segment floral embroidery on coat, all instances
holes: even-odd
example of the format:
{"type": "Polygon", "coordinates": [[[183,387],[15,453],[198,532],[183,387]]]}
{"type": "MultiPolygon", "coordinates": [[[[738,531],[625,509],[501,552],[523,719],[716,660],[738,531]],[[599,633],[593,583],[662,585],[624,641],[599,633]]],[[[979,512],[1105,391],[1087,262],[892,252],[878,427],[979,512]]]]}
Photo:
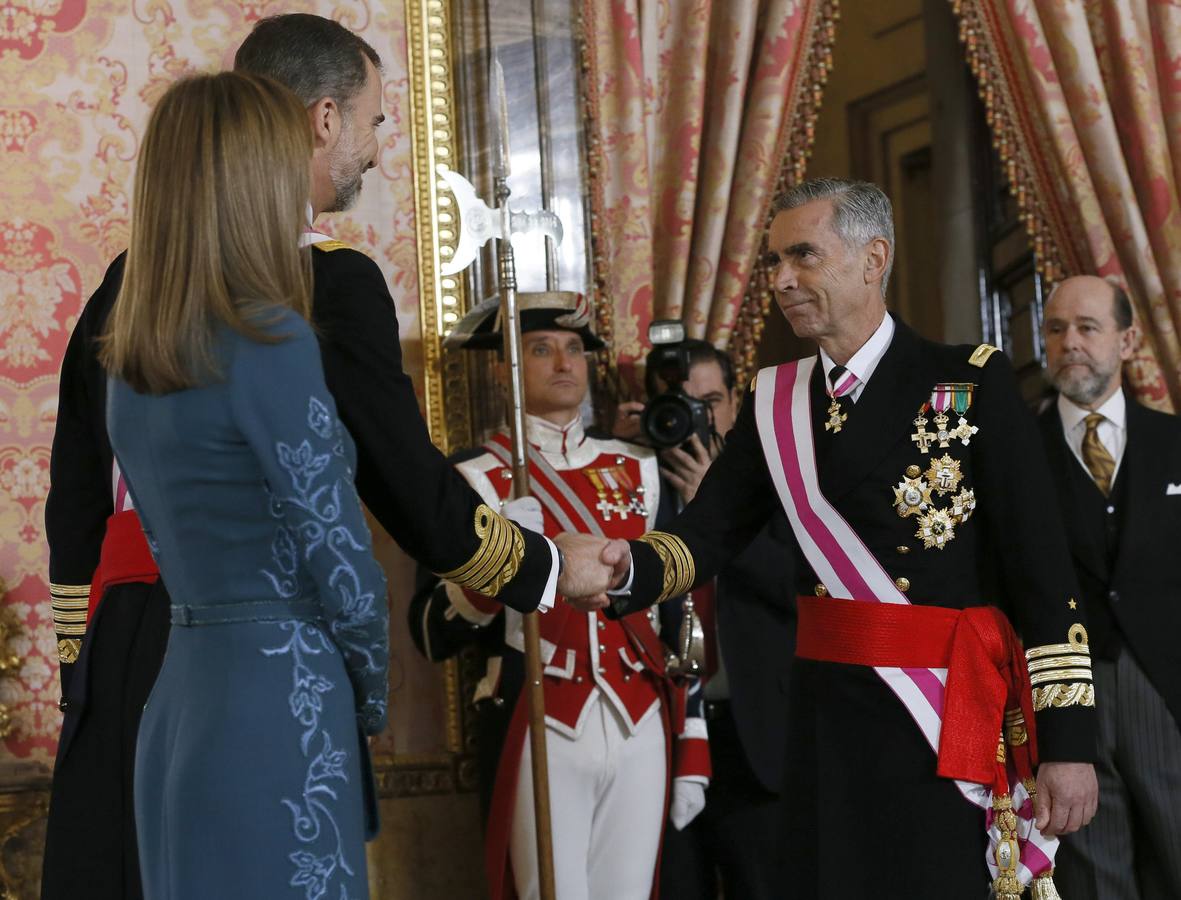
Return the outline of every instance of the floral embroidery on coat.
{"type": "MultiPolygon", "coordinates": [[[[292,666],[292,688],[287,700],[292,717],[303,727],[299,748],[308,762],[299,797],[281,799],[292,815],[294,833],[301,846],[288,856],[295,867],[289,886],[304,888],[306,900],[325,899],[335,877],[353,876],[355,870],[344,855],[342,839],[334,812],[338,783],[347,783],[347,751],[338,747],[320,723],[326,696],[336,688],[335,682],[316,671],[315,658],[340,651],[353,688],[353,702],[363,730],[372,734],[385,720],[387,704],[388,625],[383,584],[366,584],[357,567],[369,555],[369,537],[363,520],[346,522],[341,498],[356,499],[343,429],[327,404],[312,396],[309,401],[307,424],[311,434],[295,445],[279,442],[275,448],[277,460],[289,483],[271,485],[271,515],[278,521],[272,543],[272,566],[262,572],[280,599],[289,600],[318,595],[323,607],[323,623],[291,620],[278,624],[290,637],[281,645],[261,650],[268,657],[289,656],[292,666]],[[333,455],[347,460],[343,474],[333,455]]],[[[339,900],[348,900],[347,887],[341,883],[339,900]]]]}

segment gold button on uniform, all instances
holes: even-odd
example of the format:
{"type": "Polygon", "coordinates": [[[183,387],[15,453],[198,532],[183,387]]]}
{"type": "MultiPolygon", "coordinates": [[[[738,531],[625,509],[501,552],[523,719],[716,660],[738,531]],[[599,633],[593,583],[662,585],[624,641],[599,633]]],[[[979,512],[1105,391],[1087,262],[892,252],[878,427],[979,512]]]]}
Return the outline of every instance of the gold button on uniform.
{"type": "Polygon", "coordinates": [[[913,465],[909,465],[906,471],[907,477],[912,478],[918,478],[922,471],[919,466],[913,465]]]}
{"type": "Polygon", "coordinates": [[[900,577],[895,580],[895,585],[899,591],[906,592],[910,587],[910,580],[904,577],[900,577]]]}
{"type": "Polygon", "coordinates": [[[817,584],[814,589],[815,596],[819,597],[823,597],[828,596],[828,591],[826,587],[822,584],[817,584]]]}

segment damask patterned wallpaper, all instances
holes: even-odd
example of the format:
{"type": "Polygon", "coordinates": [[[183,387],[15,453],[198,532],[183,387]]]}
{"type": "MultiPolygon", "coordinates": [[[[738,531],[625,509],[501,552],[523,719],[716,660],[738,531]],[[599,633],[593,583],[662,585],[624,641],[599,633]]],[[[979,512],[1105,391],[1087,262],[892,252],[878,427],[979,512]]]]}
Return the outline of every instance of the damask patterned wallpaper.
{"type": "Polygon", "coordinates": [[[408,372],[421,375],[406,49],[403,0],[301,0],[281,5],[229,0],[0,0],[0,575],[10,588],[7,601],[24,629],[13,647],[25,660],[18,679],[0,681],[0,700],[9,706],[15,726],[5,747],[12,758],[51,764],[59,729],[57,656],[48,597],[43,519],[61,356],[83,303],[100,281],[107,262],[126,245],[134,159],[149,110],[165,88],[184,72],[228,67],[238,44],[260,16],[302,10],[332,17],[364,36],[384,59],[385,123],[379,168],[369,174],[357,209],[321,222],[320,228],[369,253],[383,267],[397,306],[408,372]]]}

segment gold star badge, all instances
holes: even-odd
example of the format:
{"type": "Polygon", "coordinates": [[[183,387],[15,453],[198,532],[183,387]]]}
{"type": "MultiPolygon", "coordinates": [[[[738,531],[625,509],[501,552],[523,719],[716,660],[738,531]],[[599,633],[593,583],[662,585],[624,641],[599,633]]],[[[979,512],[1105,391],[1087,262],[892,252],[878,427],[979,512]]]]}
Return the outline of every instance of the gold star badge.
{"type": "Polygon", "coordinates": [[[917,477],[903,478],[893,489],[895,496],[894,505],[900,517],[905,517],[918,514],[927,509],[931,502],[931,489],[927,482],[917,477]]]}
{"type": "Polygon", "coordinates": [[[1068,606],[1071,610],[1075,610],[1077,607],[1077,603],[1072,597],[1068,602],[1068,606]]]}
{"type": "Polygon", "coordinates": [[[933,459],[925,474],[928,483],[941,495],[955,491],[963,477],[960,462],[945,454],[940,459],[933,459]]]}
{"type": "Polygon", "coordinates": [[[943,549],[949,542],[955,538],[955,525],[949,512],[945,510],[936,509],[919,517],[916,537],[922,540],[925,549],[943,549]]]}

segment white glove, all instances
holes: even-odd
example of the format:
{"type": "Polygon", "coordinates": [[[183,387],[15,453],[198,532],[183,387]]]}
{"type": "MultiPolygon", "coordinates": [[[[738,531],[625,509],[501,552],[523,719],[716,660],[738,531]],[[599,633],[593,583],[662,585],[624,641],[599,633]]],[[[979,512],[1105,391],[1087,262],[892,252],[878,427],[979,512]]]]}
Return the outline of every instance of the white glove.
{"type": "Polygon", "coordinates": [[[705,792],[705,786],[698,781],[691,781],[684,778],[674,779],[673,788],[673,793],[669,817],[671,822],[677,830],[683,830],[704,808],[706,803],[705,792]]]}
{"type": "Polygon", "coordinates": [[[540,503],[534,496],[525,496],[502,504],[501,514],[524,528],[540,534],[544,532],[544,521],[540,503]]]}

